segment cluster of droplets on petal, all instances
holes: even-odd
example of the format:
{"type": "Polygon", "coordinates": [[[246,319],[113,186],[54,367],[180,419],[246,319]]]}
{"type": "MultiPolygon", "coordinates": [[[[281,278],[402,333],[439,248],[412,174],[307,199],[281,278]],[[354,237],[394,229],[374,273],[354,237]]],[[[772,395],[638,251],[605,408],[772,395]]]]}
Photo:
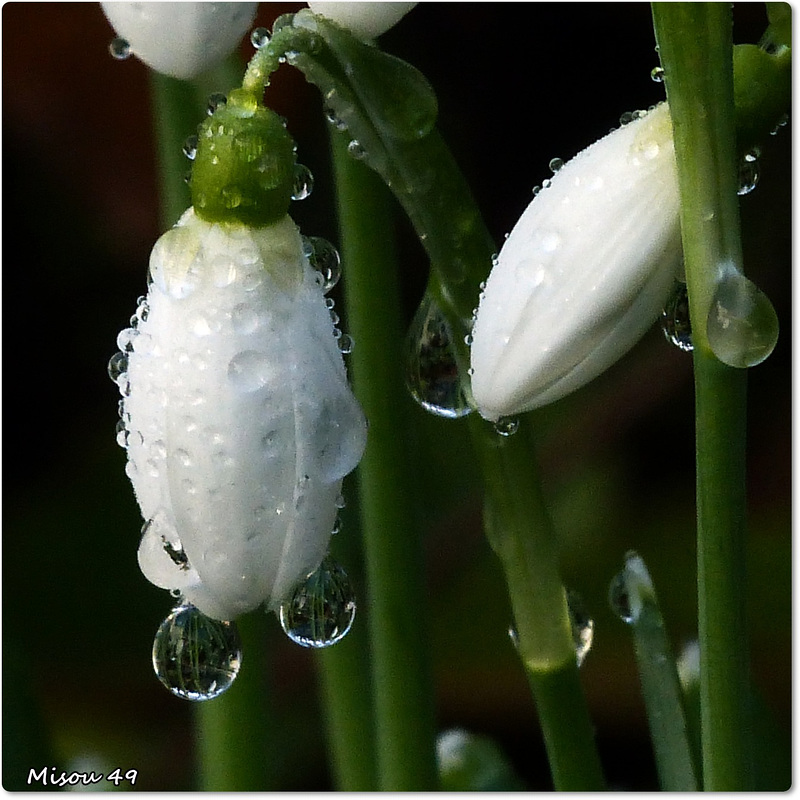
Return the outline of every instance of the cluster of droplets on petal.
{"type": "Polygon", "coordinates": [[[647,114],[632,115],[631,120],[560,167],[527,208],[506,241],[483,290],[472,333],[471,360],[473,397],[481,414],[489,420],[512,416],[557,400],[593,379],[632,347],[657,318],[672,287],[681,262],[678,185],[668,108],[664,103],[647,114]]]}
{"type": "Polygon", "coordinates": [[[259,229],[204,222],[191,209],[156,243],[151,256],[147,312],[132,334],[123,369],[114,372],[124,398],[123,424],[128,455],[127,471],[146,521],[138,556],[143,573],[154,584],[179,594],[211,618],[231,619],[263,603],[274,610],[299,581],[316,568],[325,554],[336,517],[342,478],[358,464],[365,445],[366,422],[351,391],[319,274],[310,265],[298,230],[289,218],[259,229]]]}

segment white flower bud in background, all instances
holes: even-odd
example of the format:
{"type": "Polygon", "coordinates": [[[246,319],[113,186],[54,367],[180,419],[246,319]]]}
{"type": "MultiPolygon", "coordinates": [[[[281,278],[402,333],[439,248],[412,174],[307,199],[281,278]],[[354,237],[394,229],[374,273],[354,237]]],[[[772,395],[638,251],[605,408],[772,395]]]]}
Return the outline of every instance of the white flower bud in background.
{"type": "Polygon", "coordinates": [[[316,0],[308,3],[313,13],[327,18],[347,29],[357,36],[366,39],[373,39],[390,29],[411,10],[416,6],[417,2],[339,2],[335,0],[316,0]]]}
{"type": "Polygon", "coordinates": [[[132,54],[156,71],[180,79],[189,80],[212,68],[231,53],[251,27],[258,7],[258,3],[232,2],[102,2],[102,9],[119,37],[126,42],[132,54]]]}
{"type": "Polygon", "coordinates": [[[149,291],[137,312],[138,322],[120,335],[115,376],[122,392],[120,435],[128,453],[128,470],[145,523],[139,551],[140,568],[152,583],[180,595],[209,617],[228,620],[261,604],[274,610],[299,581],[315,570],[326,553],[338,510],[342,478],[356,467],[366,444],[366,425],[360,406],[351,392],[319,274],[311,267],[297,228],[288,216],[262,227],[206,222],[189,209],[176,226],[160,237],[151,254],[149,291]]]}
{"type": "Polygon", "coordinates": [[[557,171],[526,209],[504,244],[483,290],[472,333],[471,364],[473,397],[482,416],[493,421],[549,404],[586,384],[627,352],[656,320],[669,295],[682,264],[679,215],[679,193],[670,117],[665,103],[607,135],[562,166],[551,164],[557,171]]]}

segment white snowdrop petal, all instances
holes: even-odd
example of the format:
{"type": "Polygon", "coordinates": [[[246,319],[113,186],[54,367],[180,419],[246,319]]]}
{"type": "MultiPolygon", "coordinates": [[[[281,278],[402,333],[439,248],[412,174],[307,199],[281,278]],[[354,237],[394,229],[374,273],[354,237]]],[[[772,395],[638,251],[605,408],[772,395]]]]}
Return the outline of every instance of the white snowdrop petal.
{"type": "Polygon", "coordinates": [[[491,420],[515,415],[557,400],[595,378],[633,346],[659,315],[681,264],[678,187],[668,107],[664,104],[613,132],[579,154],[555,173],[549,187],[541,190],[527,208],[506,241],[483,290],[474,326],[471,351],[472,393],[481,415],[491,420]]]}
{"type": "Polygon", "coordinates": [[[326,552],[335,519],[342,478],[358,464],[365,445],[366,422],[349,387],[324,296],[304,255],[298,230],[289,218],[259,229],[207,223],[189,211],[154,247],[150,265],[149,313],[139,326],[139,338],[146,335],[151,345],[141,352],[135,345],[128,359],[129,473],[145,520],[155,520],[143,536],[138,558],[144,574],[156,585],[176,590],[208,616],[228,620],[263,603],[275,608],[298,580],[314,570],[326,552]]]}
{"type": "Polygon", "coordinates": [[[101,6],[107,18],[119,36],[127,41],[133,54],[153,69],[176,78],[188,80],[211,68],[231,53],[252,25],[259,3],[231,2],[102,2],[101,6]]]}
{"type": "Polygon", "coordinates": [[[416,6],[417,2],[340,2],[336,0],[312,0],[308,5],[314,13],[328,18],[362,38],[373,39],[390,29],[412,9],[416,6]]]}

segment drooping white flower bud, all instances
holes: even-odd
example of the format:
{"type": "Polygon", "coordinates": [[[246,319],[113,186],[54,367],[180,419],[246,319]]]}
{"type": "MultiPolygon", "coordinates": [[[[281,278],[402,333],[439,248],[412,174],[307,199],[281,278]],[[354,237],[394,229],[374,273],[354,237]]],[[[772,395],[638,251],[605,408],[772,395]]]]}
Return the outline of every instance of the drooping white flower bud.
{"type": "Polygon", "coordinates": [[[416,6],[417,2],[340,2],[336,0],[312,0],[308,5],[314,13],[332,20],[361,38],[373,39],[390,29],[411,10],[416,6]]]}
{"type": "Polygon", "coordinates": [[[146,522],[139,550],[140,567],[151,583],[179,594],[209,617],[229,620],[261,604],[274,609],[324,558],[335,523],[342,478],[356,467],[365,446],[366,424],[360,407],[349,387],[330,312],[317,272],[311,267],[297,228],[288,216],[261,227],[205,221],[190,208],[176,225],[159,239],[151,253],[149,291],[137,314],[139,324],[120,335],[125,361],[116,371],[123,398],[121,427],[128,454],[127,471],[146,522]]]}
{"type": "Polygon", "coordinates": [[[670,117],[664,103],[599,140],[556,171],[548,186],[539,191],[509,235],[482,292],[472,334],[471,361],[473,397],[482,416],[490,420],[516,415],[552,402],[583,386],[610,366],[637,342],[660,313],[682,265],[679,214],[679,194],[670,117]]]}
{"type": "Polygon", "coordinates": [[[179,79],[191,79],[213,67],[231,53],[252,25],[259,3],[239,2],[102,2],[103,11],[119,37],[127,42],[132,53],[154,70],[179,79]]]}

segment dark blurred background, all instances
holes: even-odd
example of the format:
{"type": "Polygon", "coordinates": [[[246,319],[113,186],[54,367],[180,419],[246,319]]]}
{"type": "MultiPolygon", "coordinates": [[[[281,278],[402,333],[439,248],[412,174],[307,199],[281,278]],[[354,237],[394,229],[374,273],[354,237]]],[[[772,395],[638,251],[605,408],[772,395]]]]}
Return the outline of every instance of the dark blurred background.
{"type": "MultiPolygon", "coordinates": [[[[116,63],[107,52],[113,33],[96,3],[10,3],[3,5],[3,557],[4,787],[16,788],[31,768],[53,763],[68,769],[139,769],[138,790],[193,789],[192,709],[163,690],[151,672],[151,637],[170,605],[167,594],[151,586],[138,572],[136,553],[141,522],[114,435],[118,395],[105,370],[116,340],[144,291],[148,253],[160,232],[149,73],[135,58],[116,63]]],[[[624,359],[590,386],[539,414],[537,432],[545,487],[562,540],[564,574],[595,620],[595,643],[581,670],[609,780],[617,789],[657,788],[629,633],[608,607],[607,588],[628,549],[637,549],[650,566],[675,650],[695,637],[693,415],[690,357],[669,346],[656,328],[624,359]]],[[[643,3],[424,3],[381,39],[384,48],[419,67],[439,93],[441,130],[462,165],[498,246],[545,177],[551,157],[567,159],[618,124],[620,114],[663,100],[663,88],[649,78],[656,63],[649,7],[643,3]]],[[[458,725],[496,738],[533,790],[550,786],[546,762],[524,674],[506,635],[510,614],[500,571],[480,531],[481,496],[464,424],[431,419],[419,410],[408,452],[419,468],[430,579],[430,617],[441,728],[458,725]]],[[[791,689],[791,126],[764,143],[760,184],[741,204],[747,271],[776,306],[783,332],[773,356],[749,375],[749,597],[753,678],[780,725],[789,730],[791,689]]],[[[285,733],[281,789],[330,789],[312,655],[287,641],[272,618],[268,624],[270,669],[279,687],[275,721],[285,733]]],[[[316,90],[285,66],[266,97],[288,119],[300,156],[316,175],[316,192],[292,212],[304,232],[337,240],[325,127],[316,90]]],[[[428,265],[403,219],[398,222],[408,320],[421,295],[428,265]]],[[[735,40],[756,42],[767,25],[763,3],[736,5],[735,40]]],[[[268,26],[277,15],[302,4],[262,3],[257,23],[268,26]]]]}

